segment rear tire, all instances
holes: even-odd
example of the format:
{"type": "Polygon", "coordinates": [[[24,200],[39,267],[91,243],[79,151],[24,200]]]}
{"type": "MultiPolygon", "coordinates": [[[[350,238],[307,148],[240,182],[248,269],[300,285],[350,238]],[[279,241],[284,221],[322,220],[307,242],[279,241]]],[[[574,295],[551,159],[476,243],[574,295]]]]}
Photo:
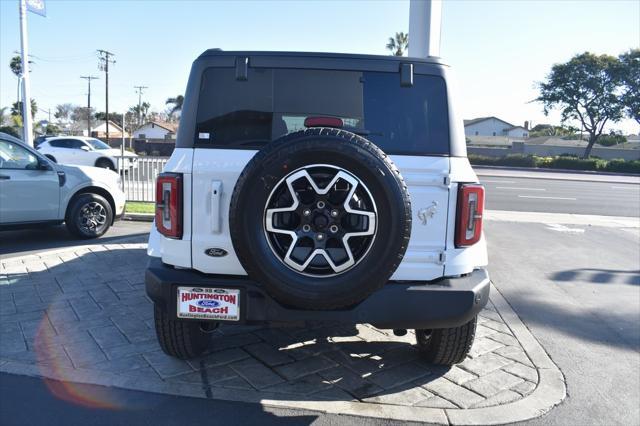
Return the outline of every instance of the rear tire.
{"type": "Polygon", "coordinates": [[[181,359],[191,359],[203,354],[209,348],[210,338],[210,333],[202,329],[200,323],[193,321],[188,321],[172,319],[166,311],[154,304],[154,314],[156,335],[161,348],[167,355],[181,359]]]}
{"type": "Polygon", "coordinates": [[[470,350],[474,340],[477,322],[477,316],[470,321],[462,326],[450,328],[427,330],[415,330],[418,348],[423,358],[430,363],[449,366],[463,362],[470,350]]]}

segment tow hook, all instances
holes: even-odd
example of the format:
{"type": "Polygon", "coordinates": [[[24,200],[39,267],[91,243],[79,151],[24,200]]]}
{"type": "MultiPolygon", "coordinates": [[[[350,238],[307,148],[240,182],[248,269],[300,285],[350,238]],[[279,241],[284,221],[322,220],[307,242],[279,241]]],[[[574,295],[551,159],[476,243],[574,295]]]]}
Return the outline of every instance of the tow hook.
{"type": "Polygon", "coordinates": [[[393,332],[395,336],[405,336],[407,334],[407,330],[405,329],[394,329],[393,332]]]}

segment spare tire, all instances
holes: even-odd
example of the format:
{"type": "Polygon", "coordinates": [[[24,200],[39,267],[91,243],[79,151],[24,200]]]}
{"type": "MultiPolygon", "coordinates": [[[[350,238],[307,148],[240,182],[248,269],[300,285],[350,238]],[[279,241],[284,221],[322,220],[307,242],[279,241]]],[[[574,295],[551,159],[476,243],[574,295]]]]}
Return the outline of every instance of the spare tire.
{"type": "Polygon", "coordinates": [[[388,156],[369,140],[347,131],[329,128],[314,128],[290,134],[272,142],[255,155],[242,172],[233,191],[229,216],[231,238],[238,258],[249,276],[262,285],[273,298],[286,305],[304,309],[333,309],[354,305],[385,284],[401,262],[410,238],[411,224],[410,198],[404,181],[397,168],[388,156]]]}

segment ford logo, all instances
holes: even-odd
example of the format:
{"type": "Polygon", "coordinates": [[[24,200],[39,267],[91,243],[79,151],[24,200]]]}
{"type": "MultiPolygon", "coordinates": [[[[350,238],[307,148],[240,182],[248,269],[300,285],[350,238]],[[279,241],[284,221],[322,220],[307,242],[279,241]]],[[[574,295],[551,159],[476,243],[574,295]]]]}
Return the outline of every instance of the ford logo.
{"type": "Polygon", "coordinates": [[[227,251],[221,248],[208,248],[204,251],[207,256],[214,257],[222,257],[227,255],[228,253],[227,251]]]}
{"type": "Polygon", "coordinates": [[[198,306],[203,307],[210,308],[214,308],[220,306],[220,304],[218,301],[212,300],[199,300],[197,303],[198,306]]]}

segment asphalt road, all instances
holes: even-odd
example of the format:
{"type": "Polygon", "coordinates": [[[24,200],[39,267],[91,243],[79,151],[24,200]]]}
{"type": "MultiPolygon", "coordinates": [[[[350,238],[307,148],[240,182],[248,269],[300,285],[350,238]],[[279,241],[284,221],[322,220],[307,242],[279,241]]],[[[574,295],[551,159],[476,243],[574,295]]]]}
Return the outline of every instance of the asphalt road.
{"type": "Polygon", "coordinates": [[[495,285],[565,375],[569,398],[545,416],[525,423],[529,425],[640,425],[640,230],[570,225],[562,228],[533,223],[489,222],[484,226],[489,250],[489,271],[495,285]]]}
{"type": "Polygon", "coordinates": [[[550,179],[512,177],[480,176],[480,180],[486,187],[486,208],[493,210],[562,213],[617,216],[640,217],[640,185],[631,183],[620,183],[577,181],[550,179]]]}

